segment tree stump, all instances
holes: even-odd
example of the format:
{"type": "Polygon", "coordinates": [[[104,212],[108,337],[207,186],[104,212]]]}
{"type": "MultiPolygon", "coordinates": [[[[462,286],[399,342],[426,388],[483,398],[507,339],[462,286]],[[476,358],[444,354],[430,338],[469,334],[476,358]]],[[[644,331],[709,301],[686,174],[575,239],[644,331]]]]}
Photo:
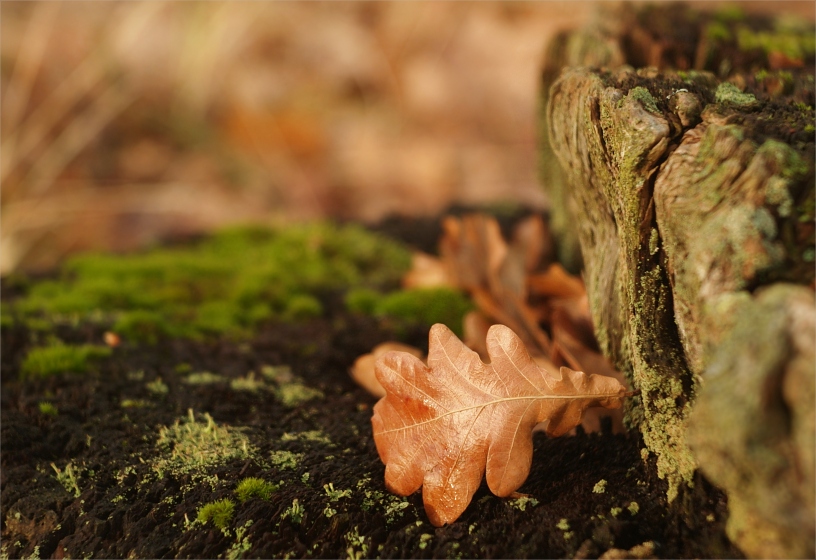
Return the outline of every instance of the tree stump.
{"type": "Polygon", "coordinates": [[[696,14],[680,4],[637,9],[605,6],[600,22],[581,32],[562,35],[551,49],[545,71],[545,87],[561,66],[568,66],[545,92],[547,131],[544,141],[542,163],[567,258],[579,248],[600,347],[642,393],[628,413],[669,484],[668,499],[674,501],[697,468],[730,496],[729,537],[749,556],[794,557],[814,555],[814,424],[816,303],[814,299],[814,51],[812,26],[740,17],[738,13],[696,14]]]}

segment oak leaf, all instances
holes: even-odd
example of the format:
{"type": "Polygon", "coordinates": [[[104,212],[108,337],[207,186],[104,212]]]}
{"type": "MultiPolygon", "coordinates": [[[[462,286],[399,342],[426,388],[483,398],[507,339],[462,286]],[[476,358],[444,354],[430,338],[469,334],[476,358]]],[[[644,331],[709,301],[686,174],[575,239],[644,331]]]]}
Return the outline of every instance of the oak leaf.
{"type": "Polygon", "coordinates": [[[377,345],[371,352],[358,357],[350,369],[350,373],[355,382],[366,390],[372,395],[378,398],[385,396],[386,392],[375,376],[375,364],[378,358],[387,352],[394,351],[406,352],[419,358],[423,358],[423,352],[417,348],[399,342],[389,341],[377,345]]]}
{"type": "Polygon", "coordinates": [[[615,379],[576,372],[564,366],[556,374],[540,367],[533,361],[519,337],[505,325],[493,325],[487,333],[487,349],[491,362],[485,363],[444,325],[436,324],[430,329],[427,365],[414,356],[399,352],[385,353],[376,363],[375,374],[387,393],[375,406],[372,421],[375,442],[381,459],[385,464],[385,485],[393,493],[408,496],[422,487],[425,508],[431,522],[437,527],[456,520],[467,507],[485,474],[490,490],[497,496],[506,497],[521,486],[529,474],[532,458],[532,429],[538,423],[548,421],[545,431],[552,436],[563,435],[580,423],[584,412],[589,406],[619,407],[626,388],[615,379]]]}

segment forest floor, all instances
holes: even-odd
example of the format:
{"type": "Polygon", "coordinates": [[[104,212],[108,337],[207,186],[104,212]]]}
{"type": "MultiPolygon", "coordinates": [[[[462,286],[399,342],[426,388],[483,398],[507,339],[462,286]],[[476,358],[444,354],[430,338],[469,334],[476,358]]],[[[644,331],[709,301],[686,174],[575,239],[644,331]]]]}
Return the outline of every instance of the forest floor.
{"type": "MultiPolygon", "coordinates": [[[[464,514],[450,526],[432,527],[423,509],[421,493],[406,497],[391,495],[383,485],[384,469],[371,436],[371,414],[376,399],[355,384],[347,372],[356,358],[384,340],[399,340],[427,349],[427,325],[401,329],[382,319],[351,313],[342,304],[341,294],[323,294],[323,314],[303,321],[264,321],[249,338],[219,337],[200,341],[162,336],[154,345],[123,341],[85,373],[24,378],[20,367],[37,336],[30,323],[5,321],[2,330],[2,557],[74,558],[399,557],[488,558],[599,557],[741,557],[723,534],[728,509],[723,495],[701,478],[670,505],[666,500],[666,483],[657,477],[653,457],[642,458],[639,434],[594,433],[552,438],[535,432],[532,470],[517,499],[497,499],[483,484],[464,514]],[[248,476],[266,481],[271,494],[240,500],[235,488],[248,476]],[[232,514],[205,523],[197,519],[204,505],[226,499],[233,501],[232,514]]],[[[106,325],[84,321],[55,328],[58,339],[71,344],[98,344],[105,337],[106,325]]],[[[429,232],[404,224],[391,233],[420,240],[429,232]]],[[[4,306],[25,294],[6,285],[2,294],[4,306]]]]}

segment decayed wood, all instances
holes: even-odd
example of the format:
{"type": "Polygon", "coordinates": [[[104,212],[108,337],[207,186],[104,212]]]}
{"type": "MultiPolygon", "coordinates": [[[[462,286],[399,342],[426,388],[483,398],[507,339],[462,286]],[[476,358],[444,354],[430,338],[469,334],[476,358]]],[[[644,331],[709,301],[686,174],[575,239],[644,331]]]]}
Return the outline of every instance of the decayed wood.
{"type": "Polygon", "coordinates": [[[814,107],[812,21],[784,28],[771,20],[731,13],[695,14],[685,5],[643,7],[607,5],[587,29],[560,34],[548,51],[543,78],[542,179],[551,199],[562,259],[577,268],[581,259],[600,347],[642,392],[641,402],[629,410],[628,419],[641,429],[647,449],[656,456],[659,473],[669,480],[669,499],[674,498],[697,468],[729,494],[729,535],[749,556],[812,556],[814,552],[814,385],[812,373],[816,312],[814,301],[814,107]]]}

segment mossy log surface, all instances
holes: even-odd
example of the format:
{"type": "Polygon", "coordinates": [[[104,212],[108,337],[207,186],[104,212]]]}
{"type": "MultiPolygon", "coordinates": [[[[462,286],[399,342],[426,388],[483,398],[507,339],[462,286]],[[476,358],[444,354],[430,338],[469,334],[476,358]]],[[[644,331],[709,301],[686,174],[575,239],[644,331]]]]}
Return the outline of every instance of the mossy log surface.
{"type": "MultiPolygon", "coordinates": [[[[748,556],[813,556],[814,531],[814,432],[813,395],[814,326],[814,92],[812,71],[776,73],[789,83],[782,89],[769,89],[766,73],[722,79],[712,72],[619,68],[613,70],[583,67],[566,69],[548,91],[546,147],[561,164],[550,190],[569,213],[571,230],[580,245],[592,311],[600,345],[642,394],[628,415],[639,428],[650,451],[657,455],[658,472],[669,480],[669,500],[676,499],[697,468],[728,493],[731,506],[728,534],[748,556]]],[[[611,47],[609,29],[571,41],[586,47],[576,58],[614,65],[631,60],[631,54],[611,47]]],[[[668,49],[672,36],[662,43],[675,65],[695,60],[668,49]]],[[[650,45],[661,43],[651,35],[650,45]]]]}

